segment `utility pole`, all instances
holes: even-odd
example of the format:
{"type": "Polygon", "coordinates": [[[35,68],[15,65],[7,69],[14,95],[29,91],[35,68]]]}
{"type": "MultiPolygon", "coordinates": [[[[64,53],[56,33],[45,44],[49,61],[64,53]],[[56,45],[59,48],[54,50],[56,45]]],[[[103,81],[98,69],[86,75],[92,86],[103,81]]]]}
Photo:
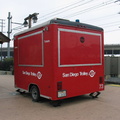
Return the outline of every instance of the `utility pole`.
{"type": "MultiPolygon", "coordinates": [[[[11,20],[12,18],[10,12],[8,14],[8,33],[7,31],[8,35],[8,38],[10,38],[11,28],[11,20]]],[[[10,42],[8,42],[7,51],[7,57],[10,58],[10,42]]]]}

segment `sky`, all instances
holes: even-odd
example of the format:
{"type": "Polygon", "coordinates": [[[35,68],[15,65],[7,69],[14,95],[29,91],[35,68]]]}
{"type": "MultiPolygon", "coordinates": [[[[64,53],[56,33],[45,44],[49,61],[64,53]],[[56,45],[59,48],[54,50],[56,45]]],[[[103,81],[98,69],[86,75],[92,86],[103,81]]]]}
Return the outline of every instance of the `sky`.
{"type": "MultiPolygon", "coordinates": [[[[31,25],[34,26],[43,23],[51,19],[56,18],[60,18],[67,19],[71,21],[74,21],[79,18],[80,22],[97,26],[102,27],[104,30],[104,43],[107,44],[120,44],[120,0],[5,0],[1,2],[0,13],[0,25],[1,27],[1,19],[4,19],[3,29],[3,33],[6,35],[7,35],[8,27],[8,22],[7,18],[8,16],[8,12],[12,13],[11,14],[12,20],[11,28],[12,34],[11,32],[10,38],[13,39],[13,38],[14,34],[29,28],[25,28],[24,26],[17,24],[13,24],[16,23],[23,23],[25,18],[31,14],[36,13],[34,12],[39,13],[38,18],[38,22],[31,25]]],[[[12,40],[9,46],[13,47],[13,40],[12,40]]],[[[4,42],[3,47],[5,47],[8,45],[5,43],[4,42]]],[[[2,30],[2,28],[0,27],[1,32],[2,30]]]]}

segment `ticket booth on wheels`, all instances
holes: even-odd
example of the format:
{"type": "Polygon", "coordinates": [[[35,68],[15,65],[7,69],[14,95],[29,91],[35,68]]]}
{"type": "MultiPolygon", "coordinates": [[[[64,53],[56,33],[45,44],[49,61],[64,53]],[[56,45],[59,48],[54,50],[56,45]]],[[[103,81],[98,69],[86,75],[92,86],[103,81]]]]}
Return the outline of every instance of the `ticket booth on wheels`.
{"type": "Polygon", "coordinates": [[[43,97],[49,99],[53,101],[59,101],[63,99],[81,95],[86,94],[90,94],[93,98],[98,96],[103,89],[104,91],[104,50],[103,33],[103,29],[99,27],[78,22],[72,22],[68,20],[58,19],[54,19],[19,33],[15,34],[14,39],[14,58],[15,80],[15,85],[16,89],[20,92],[30,92],[34,101],[39,101],[43,97]]]}

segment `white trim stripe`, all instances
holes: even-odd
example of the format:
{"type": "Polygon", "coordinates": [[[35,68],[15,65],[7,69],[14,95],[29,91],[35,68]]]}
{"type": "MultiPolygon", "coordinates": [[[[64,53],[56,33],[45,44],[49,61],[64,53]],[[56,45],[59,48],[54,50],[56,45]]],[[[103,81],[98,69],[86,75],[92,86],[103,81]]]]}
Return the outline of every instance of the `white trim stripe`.
{"type": "Polygon", "coordinates": [[[40,94],[41,97],[49,99],[53,99],[51,97],[40,94]]]}
{"type": "Polygon", "coordinates": [[[32,36],[42,33],[44,31],[40,31],[38,32],[37,32],[27,35],[20,37],[18,37],[18,40],[32,36]]]}

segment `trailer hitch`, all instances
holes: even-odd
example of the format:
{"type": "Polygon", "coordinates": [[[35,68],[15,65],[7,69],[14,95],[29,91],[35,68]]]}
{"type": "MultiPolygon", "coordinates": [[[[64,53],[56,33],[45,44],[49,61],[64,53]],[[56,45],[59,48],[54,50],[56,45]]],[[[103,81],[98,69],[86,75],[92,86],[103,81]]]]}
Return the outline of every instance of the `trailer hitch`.
{"type": "Polygon", "coordinates": [[[89,96],[91,96],[93,98],[97,98],[98,96],[99,94],[100,96],[100,92],[92,92],[94,93],[90,93],[89,96]]]}
{"type": "Polygon", "coordinates": [[[51,101],[50,104],[55,107],[61,106],[62,102],[62,100],[54,100],[56,101],[51,101]]]}

